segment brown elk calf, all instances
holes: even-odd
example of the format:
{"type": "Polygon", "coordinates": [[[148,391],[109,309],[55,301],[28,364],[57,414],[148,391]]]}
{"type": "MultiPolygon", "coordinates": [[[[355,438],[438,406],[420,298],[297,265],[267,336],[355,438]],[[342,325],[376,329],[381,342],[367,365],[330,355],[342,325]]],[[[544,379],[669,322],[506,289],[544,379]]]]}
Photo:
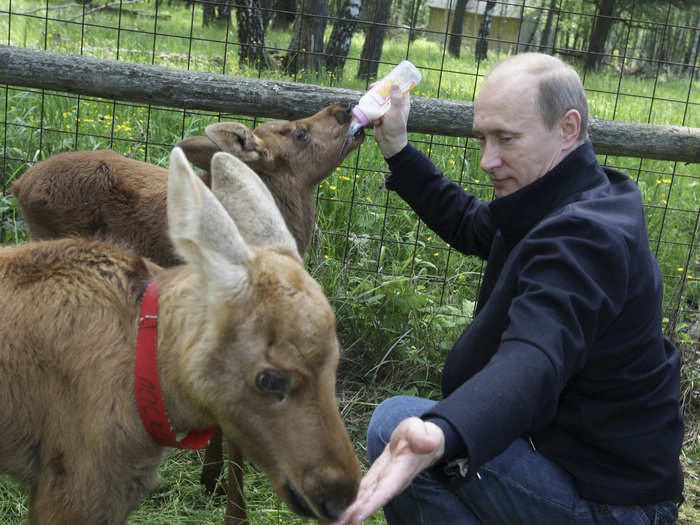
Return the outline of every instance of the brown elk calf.
{"type": "MultiPolygon", "coordinates": [[[[16,197],[33,240],[59,238],[72,235],[103,237],[127,247],[163,266],[170,266],[179,262],[167,235],[166,204],[167,169],[127,158],[109,150],[60,153],[34,165],[12,184],[12,191],[16,197]]],[[[348,143],[344,140],[351,120],[350,107],[337,104],[327,107],[311,117],[294,121],[272,121],[263,123],[252,132],[243,124],[227,122],[211,124],[206,129],[206,137],[193,137],[178,143],[193,164],[208,171],[210,158],[217,151],[228,152],[246,162],[260,177],[270,189],[301,254],[306,252],[314,230],[315,208],[314,192],[317,185],[335,169],[345,156],[362,142],[364,135],[360,134],[348,143]]],[[[201,177],[208,185],[209,175],[205,170],[201,177]]]]}
{"type": "Polygon", "coordinates": [[[319,285],[305,270],[293,240],[267,188],[245,164],[227,153],[218,153],[211,162],[213,194],[192,172],[180,148],[171,154],[167,201],[168,226],[174,246],[186,264],[162,270],[136,254],[101,241],[75,238],[31,243],[0,249],[0,407],[0,470],[23,482],[31,491],[30,524],[120,524],[157,481],[156,470],[166,450],[149,435],[134,397],[145,382],[135,379],[135,349],[140,325],[153,318],[140,313],[140,304],[149,283],[156,282],[160,290],[157,318],[157,368],[166,414],[175,434],[219,425],[228,439],[265,470],[279,494],[295,512],[319,519],[336,518],[355,496],[361,470],[335,403],[335,375],[339,354],[334,315],[319,285]]]}

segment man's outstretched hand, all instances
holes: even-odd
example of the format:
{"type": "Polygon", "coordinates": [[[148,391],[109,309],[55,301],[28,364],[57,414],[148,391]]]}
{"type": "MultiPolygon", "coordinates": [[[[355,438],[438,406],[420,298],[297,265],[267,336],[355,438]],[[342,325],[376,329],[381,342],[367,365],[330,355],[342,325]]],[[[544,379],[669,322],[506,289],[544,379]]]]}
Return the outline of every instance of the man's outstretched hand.
{"type": "Polygon", "coordinates": [[[361,482],[356,499],[337,521],[324,525],[343,525],[347,523],[360,524],[408,486],[416,476],[442,458],[444,451],[444,435],[441,429],[433,423],[424,421],[416,417],[404,419],[393,432],[389,443],[371,467],[361,482]]]}

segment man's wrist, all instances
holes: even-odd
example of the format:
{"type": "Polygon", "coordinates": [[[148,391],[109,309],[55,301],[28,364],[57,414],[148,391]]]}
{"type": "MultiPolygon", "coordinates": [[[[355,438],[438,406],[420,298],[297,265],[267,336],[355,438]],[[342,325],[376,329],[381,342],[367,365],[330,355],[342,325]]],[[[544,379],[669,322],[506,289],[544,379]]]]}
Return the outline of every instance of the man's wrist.
{"type": "Polygon", "coordinates": [[[405,148],[408,143],[408,139],[397,142],[392,142],[391,144],[379,145],[381,151],[383,156],[387,160],[400,152],[405,148]]]}

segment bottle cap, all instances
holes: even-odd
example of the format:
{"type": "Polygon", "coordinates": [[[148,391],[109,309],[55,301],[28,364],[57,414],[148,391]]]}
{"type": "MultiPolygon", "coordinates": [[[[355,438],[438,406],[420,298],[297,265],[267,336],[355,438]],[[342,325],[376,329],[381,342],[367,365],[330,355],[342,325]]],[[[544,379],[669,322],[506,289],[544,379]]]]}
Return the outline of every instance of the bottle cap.
{"type": "Polygon", "coordinates": [[[370,119],[362,110],[359,105],[355,105],[352,111],[353,117],[360,122],[362,126],[366,126],[370,123],[370,119]]]}

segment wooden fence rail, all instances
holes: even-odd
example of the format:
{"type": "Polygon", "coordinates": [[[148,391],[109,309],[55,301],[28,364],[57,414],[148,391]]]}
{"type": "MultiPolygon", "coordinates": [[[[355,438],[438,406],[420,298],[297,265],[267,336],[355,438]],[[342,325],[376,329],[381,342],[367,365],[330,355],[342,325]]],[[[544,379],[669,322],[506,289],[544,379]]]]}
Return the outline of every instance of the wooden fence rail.
{"type": "MultiPolygon", "coordinates": [[[[190,71],[2,45],[0,49],[0,84],[37,88],[164,106],[215,111],[229,114],[288,119],[295,119],[312,114],[327,105],[339,102],[356,102],[362,93],[354,90],[190,71]]],[[[591,118],[589,126],[590,137],[598,154],[700,163],[700,129],[681,126],[652,125],[591,118]]],[[[473,103],[462,101],[413,96],[409,124],[410,131],[447,136],[472,136],[473,103]]]]}

